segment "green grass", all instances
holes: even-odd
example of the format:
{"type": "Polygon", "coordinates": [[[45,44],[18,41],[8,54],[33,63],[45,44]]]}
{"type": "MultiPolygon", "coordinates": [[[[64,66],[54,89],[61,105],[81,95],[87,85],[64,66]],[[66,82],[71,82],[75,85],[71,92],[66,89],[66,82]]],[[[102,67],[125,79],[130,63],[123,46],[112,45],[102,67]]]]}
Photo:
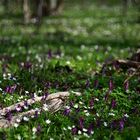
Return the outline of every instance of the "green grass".
{"type": "MultiPolygon", "coordinates": [[[[125,91],[123,84],[124,80],[128,77],[127,72],[123,73],[114,71],[109,74],[109,76],[95,75],[95,72],[100,72],[103,62],[119,58],[126,59],[132,55],[139,47],[140,39],[140,26],[138,22],[138,12],[136,8],[130,7],[126,16],[122,15],[122,11],[121,6],[111,6],[109,7],[92,5],[94,3],[90,2],[84,5],[76,4],[75,5],[67,4],[62,14],[58,16],[45,18],[40,28],[37,28],[34,24],[26,25],[23,24],[22,14],[19,12],[5,14],[1,8],[0,13],[0,94],[0,106],[5,107],[24,99],[30,98],[33,93],[40,95],[44,95],[44,93],[51,93],[59,91],[77,91],[82,93],[82,96],[76,98],[72,95],[67,103],[68,107],[72,101],[75,107],[71,107],[70,115],[63,115],[65,108],[54,114],[52,114],[45,112],[41,114],[36,118],[32,118],[27,122],[23,121],[17,128],[15,127],[0,130],[0,139],[21,139],[39,139],[44,140],[53,138],[54,139],[78,139],[82,140],[89,139],[112,139],[118,140],[125,139],[136,140],[140,135],[140,115],[140,95],[138,89],[140,87],[138,78],[135,77],[129,81],[129,90],[125,91]],[[17,87],[13,93],[4,92],[7,86],[12,86],[17,84],[17,87]],[[105,98],[108,94],[110,78],[113,82],[114,88],[105,101],[105,98]],[[88,135],[86,131],[92,123],[93,127],[93,134],[88,135]],[[79,134],[73,135],[71,129],[74,127],[79,130],[79,134]],[[79,120],[81,117],[84,121],[84,129],[80,128],[79,120]],[[123,130],[120,130],[120,124],[123,119],[124,126],[123,130]],[[32,130],[34,128],[38,128],[38,132],[34,134],[32,130]],[[111,105],[113,100],[117,101],[115,107],[111,105]],[[90,102],[94,101],[94,105],[90,109],[90,102]],[[98,80],[98,86],[95,88],[95,81],[98,80]],[[46,120],[51,120],[50,124],[45,123],[46,120]],[[123,117],[127,113],[129,117],[123,117]]],[[[33,108],[40,106],[37,103],[33,108]]]]}

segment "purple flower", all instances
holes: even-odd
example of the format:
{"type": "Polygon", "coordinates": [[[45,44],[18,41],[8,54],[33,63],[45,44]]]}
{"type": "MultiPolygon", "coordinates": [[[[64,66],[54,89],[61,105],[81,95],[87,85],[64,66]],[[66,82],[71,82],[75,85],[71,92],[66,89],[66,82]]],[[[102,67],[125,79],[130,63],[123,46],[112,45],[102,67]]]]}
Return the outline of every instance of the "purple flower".
{"type": "Polygon", "coordinates": [[[24,64],[24,68],[29,69],[32,67],[32,63],[30,62],[25,62],[24,64]]]}
{"type": "Polygon", "coordinates": [[[41,102],[44,102],[48,96],[49,94],[46,92],[44,96],[43,96],[41,100],[43,101],[41,102]]]}
{"type": "Polygon", "coordinates": [[[10,93],[11,93],[11,87],[9,86],[7,86],[5,90],[5,92],[10,93]]]}
{"type": "Polygon", "coordinates": [[[7,86],[5,90],[5,92],[9,93],[13,93],[15,90],[17,86],[16,84],[12,86],[7,86]]]}
{"type": "Polygon", "coordinates": [[[80,112],[80,108],[79,107],[76,109],[76,113],[80,112]]]}
{"type": "Polygon", "coordinates": [[[126,81],[124,84],[124,90],[127,91],[128,91],[129,87],[129,81],[126,81]]]}
{"type": "Polygon", "coordinates": [[[88,80],[86,80],[86,84],[85,85],[87,89],[90,85],[90,81],[88,80]]]}
{"type": "Polygon", "coordinates": [[[72,134],[75,135],[77,134],[78,130],[75,126],[73,129],[72,127],[72,134]]]}
{"type": "Polygon", "coordinates": [[[114,64],[114,66],[117,71],[120,67],[119,63],[117,62],[119,61],[114,61],[113,66],[114,64]]]}
{"type": "Polygon", "coordinates": [[[54,84],[55,88],[58,88],[59,86],[58,82],[55,82],[54,84]]]}
{"type": "Polygon", "coordinates": [[[37,129],[37,133],[40,133],[41,132],[41,128],[40,124],[38,124],[37,129]]]}
{"type": "Polygon", "coordinates": [[[22,108],[19,103],[16,108],[16,111],[19,112],[23,109],[22,108]]]}
{"type": "Polygon", "coordinates": [[[64,89],[62,90],[68,90],[69,86],[68,88],[68,85],[64,85],[63,87],[64,89]]]}
{"type": "Polygon", "coordinates": [[[111,79],[109,82],[109,91],[112,91],[114,86],[113,85],[113,81],[111,79]]]}
{"type": "Polygon", "coordinates": [[[71,102],[69,103],[71,108],[74,106],[74,102],[73,101],[69,101],[71,102]]]}
{"type": "Polygon", "coordinates": [[[28,106],[28,102],[26,101],[24,101],[24,106],[28,107],[26,106],[28,106]]]}
{"type": "Polygon", "coordinates": [[[70,112],[70,109],[65,109],[63,113],[65,116],[68,116],[70,112]]]}
{"type": "Polygon", "coordinates": [[[94,105],[94,99],[92,99],[94,98],[90,99],[89,103],[90,107],[93,107],[94,105]]]}
{"type": "Polygon", "coordinates": [[[90,135],[92,133],[94,125],[91,123],[88,128],[87,131],[88,129],[87,133],[90,135]]]}
{"type": "Polygon", "coordinates": [[[99,81],[96,79],[94,82],[94,87],[97,88],[99,84],[99,81]]]}
{"type": "Polygon", "coordinates": [[[35,111],[35,118],[38,118],[38,111],[35,111]]]}
{"type": "Polygon", "coordinates": [[[12,120],[12,115],[11,111],[7,110],[6,117],[7,120],[10,121],[12,120]]]}
{"type": "Polygon", "coordinates": [[[51,83],[50,82],[46,82],[45,87],[49,89],[51,87],[51,83]]]}
{"type": "Polygon", "coordinates": [[[84,125],[84,120],[81,116],[79,119],[79,123],[80,129],[83,129],[84,125]]]}
{"type": "Polygon", "coordinates": [[[116,107],[116,103],[118,103],[113,99],[111,102],[111,107],[114,108],[116,107]]]}
{"type": "Polygon", "coordinates": [[[101,120],[99,119],[97,119],[96,123],[97,127],[100,127],[101,125],[101,120]]]}
{"type": "Polygon", "coordinates": [[[118,122],[119,121],[115,120],[113,121],[112,121],[111,125],[110,125],[112,129],[118,128],[117,127],[118,122]]]}
{"type": "Polygon", "coordinates": [[[119,127],[120,131],[122,131],[124,127],[124,120],[120,120],[119,123],[119,127]]]}
{"type": "Polygon", "coordinates": [[[51,49],[49,49],[47,54],[49,59],[52,58],[52,53],[51,49]]]}
{"type": "Polygon", "coordinates": [[[109,92],[107,92],[104,98],[106,102],[108,100],[109,96],[109,92]]]}

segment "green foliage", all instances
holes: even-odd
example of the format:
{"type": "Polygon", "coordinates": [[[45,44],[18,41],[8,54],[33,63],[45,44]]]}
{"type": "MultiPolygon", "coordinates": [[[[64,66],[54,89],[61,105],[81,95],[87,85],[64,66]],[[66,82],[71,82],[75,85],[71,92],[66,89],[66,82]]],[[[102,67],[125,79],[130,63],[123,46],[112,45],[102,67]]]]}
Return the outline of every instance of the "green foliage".
{"type": "MultiPolygon", "coordinates": [[[[44,18],[41,27],[37,28],[35,24],[24,25],[21,23],[22,15],[18,10],[14,16],[11,12],[6,15],[0,9],[0,95],[0,107],[5,107],[22,100],[30,98],[33,94],[42,95],[59,91],[78,91],[82,93],[81,97],[76,97],[72,95],[66,104],[69,108],[72,101],[74,105],[71,109],[69,115],[64,115],[65,108],[54,114],[51,114],[47,112],[41,114],[36,118],[32,118],[27,122],[22,122],[16,129],[16,127],[0,130],[0,138],[12,140],[17,139],[39,139],[44,140],[53,138],[54,139],[78,139],[82,140],[89,139],[109,139],[120,140],[137,139],[140,135],[140,115],[140,105],[139,82],[136,77],[135,77],[129,81],[129,90],[125,91],[123,83],[127,76],[127,73],[114,70],[112,70],[110,76],[98,75],[93,75],[97,72],[99,72],[104,61],[107,61],[120,58],[127,58],[131,56],[139,46],[140,38],[140,27],[137,21],[138,13],[136,8],[130,7],[128,11],[127,16],[123,17],[120,6],[101,7],[95,6],[92,1],[85,5],[78,4],[74,5],[68,4],[61,16],[44,18]],[[93,134],[88,135],[86,131],[92,122],[94,125],[93,130],[93,134]],[[84,118],[84,127],[86,130],[81,130],[79,124],[80,117],[84,118]],[[120,130],[120,122],[126,114],[128,115],[125,120],[123,130],[120,130]],[[17,85],[16,89],[11,93],[6,90],[8,86],[12,86],[17,85]],[[73,135],[71,129],[78,126],[79,134],[73,135]],[[113,90],[109,92],[109,82],[111,78],[113,81],[113,90]],[[90,102],[92,98],[94,102],[93,108],[90,108],[90,102]],[[112,105],[112,100],[116,100],[116,105],[112,105]],[[99,83],[95,86],[96,79],[99,83]],[[46,123],[46,120],[50,120],[50,123],[46,123]],[[38,132],[33,132],[38,128],[38,132]],[[109,98],[105,99],[106,95],[109,98]],[[115,124],[112,126],[113,121],[115,124]]],[[[33,106],[33,108],[40,107],[39,102],[33,106]]]]}

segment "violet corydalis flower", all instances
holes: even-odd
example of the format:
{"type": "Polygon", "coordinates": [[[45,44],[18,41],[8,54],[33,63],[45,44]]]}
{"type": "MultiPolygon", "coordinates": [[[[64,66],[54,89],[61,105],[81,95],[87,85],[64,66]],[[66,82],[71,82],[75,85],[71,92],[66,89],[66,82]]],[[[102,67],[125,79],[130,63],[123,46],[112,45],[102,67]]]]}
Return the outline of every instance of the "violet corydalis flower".
{"type": "Polygon", "coordinates": [[[89,103],[90,107],[93,107],[94,105],[94,99],[92,99],[94,98],[90,99],[89,103]]]}
{"type": "Polygon", "coordinates": [[[93,124],[90,124],[87,130],[89,130],[87,132],[89,135],[92,134],[93,130],[93,124]]]}
{"type": "Polygon", "coordinates": [[[42,102],[44,102],[48,96],[49,94],[46,92],[42,98],[42,100],[41,98],[42,102]]]}
{"type": "Polygon", "coordinates": [[[78,130],[75,126],[73,129],[72,127],[72,134],[75,135],[77,134],[78,130]]]}
{"type": "Polygon", "coordinates": [[[73,101],[69,101],[71,102],[69,103],[71,108],[74,107],[74,102],[73,101]]]}
{"type": "Polygon", "coordinates": [[[23,109],[22,108],[19,103],[16,108],[16,111],[19,112],[23,109]]]}
{"type": "Polygon", "coordinates": [[[85,85],[87,89],[90,85],[90,82],[91,81],[87,80],[85,85]]]}
{"type": "Polygon", "coordinates": [[[125,121],[121,120],[119,122],[119,128],[121,132],[124,128],[124,122],[125,121]]]}
{"type": "Polygon", "coordinates": [[[111,122],[113,123],[110,124],[110,126],[112,129],[116,129],[118,124],[118,121],[115,120],[111,122]]]}
{"type": "Polygon", "coordinates": [[[79,119],[79,123],[80,129],[83,129],[84,127],[84,120],[81,116],[79,119]]]}
{"type": "Polygon", "coordinates": [[[114,61],[113,65],[117,71],[119,69],[120,67],[120,66],[118,62],[119,61],[114,61]]]}
{"type": "Polygon", "coordinates": [[[26,106],[28,106],[28,102],[26,101],[24,101],[24,106],[28,107],[26,106]]]}
{"type": "Polygon", "coordinates": [[[79,107],[77,108],[76,109],[77,114],[79,111],[80,113],[80,108],[79,107]]]}
{"type": "Polygon", "coordinates": [[[37,133],[40,133],[41,132],[41,128],[40,124],[38,124],[37,129],[37,133]]]}
{"type": "Polygon", "coordinates": [[[114,86],[113,85],[113,80],[110,80],[109,83],[109,91],[111,92],[112,91],[114,86]]]}
{"type": "Polygon", "coordinates": [[[70,112],[70,109],[65,109],[63,113],[65,116],[68,116],[70,112]]]}
{"type": "Polygon", "coordinates": [[[25,70],[26,69],[30,69],[32,67],[32,63],[30,62],[25,62],[24,65],[25,70]]]}
{"type": "Polygon", "coordinates": [[[45,87],[49,89],[51,87],[51,83],[50,82],[46,82],[45,87]]]}
{"type": "Polygon", "coordinates": [[[99,119],[97,119],[96,123],[97,127],[100,127],[101,125],[101,120],[99,119]]]}
{"type": "Polygon", "coordinates": [[[40,112],[36,111],[35,110],[35,114],[34,117],[37,118],[38,118],[38,113],[40,112]]]}
{"type": "Polygon", "coordinates": [[[94,82],[94,87],[97,88],[99,84],[99,81],[96,79],[94,82]]]}
{"type": "Polygon", "coordinates": [[[124,84],[124,90],[127,91],[128,91],[129,87],[129,81],[126,81],[124,84]]]}
{"type": "Polygon", "coordinates": [[[51,57],[52,59],[52,52],[53,51],[49,50],[47,55],[48,55],[49,60],[51,57]]]}
{"type": "Polygon", "coordinates": [[[111,102],[111,107],[114,108],[116,107],[117,102],[113,99],[111,102]]]}
{"type": "Polygon", "coordinates": [[[11,111],[8,110],[6,114],[7,115],[5,115],[7,120],[10,121],[12,120],[12,115],[11,111]]]}
{"type": "Polygon", "coordinates": [[[16,89],[17,85],[16,84],[12,86],[7,86],[5,90],[5,92],[9,93],[13,93],[16,89]]]}

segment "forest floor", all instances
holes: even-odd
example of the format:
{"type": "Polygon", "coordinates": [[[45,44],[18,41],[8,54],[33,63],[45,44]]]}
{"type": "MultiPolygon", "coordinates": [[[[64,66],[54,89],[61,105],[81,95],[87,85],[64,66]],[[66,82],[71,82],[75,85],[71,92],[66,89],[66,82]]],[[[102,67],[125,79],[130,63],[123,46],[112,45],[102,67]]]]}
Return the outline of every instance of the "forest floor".
{"type": "MultiPolygon", "coordinates": [[[[92,139],[119,140],[123,139],[136,140],[140,135],[140,79],[136,77],[131,78],[125,86],[123,83],[128,76],[127,71],[122,71],[119,67],[111,68],[110,73],[106,74],[105,72],[99,73],[104,62],[117,59],[128,59],[140,46],[140,26],[137,19],[138,15],[136,8],[129,8],[127,15],[122,14],[122,10],[120,6],[111,7],[101,6],[96,6],[90,3],[89,5],[70,5],[66,7],[61,15],[45,18],[41,26],[37,28],[35,24],[24,25],[23,22],[22,15],[18,12],[4,14],[1,8],[0,11],[0,108],[3,108],[23,100],[35,97],[36,95],[40,96],[60,91],[77,91],[83,94],[79,97],[75,97],[72,95],[66,104],[66,106],[59,111],[53,114],[46,111],[39,113],[37,111],[36,115],[29,118],[25,116],[21,122],[17,121],[13,127],[4,129],[0,128],[0,139],[22,139],[20,140],[39,139],[44,140],[48,139],[53,140],[62,139],[67,140],[71,139],[78,140],[92,139]]],[[[45,103],[38,103],[32,106],[25,106],[26,111],[30,108],[38,108],[45,103]]],[[[9,122],[12,115],[18,114],[21,110],[20,106],[18,110],[6,116],[9,122]]]]}

